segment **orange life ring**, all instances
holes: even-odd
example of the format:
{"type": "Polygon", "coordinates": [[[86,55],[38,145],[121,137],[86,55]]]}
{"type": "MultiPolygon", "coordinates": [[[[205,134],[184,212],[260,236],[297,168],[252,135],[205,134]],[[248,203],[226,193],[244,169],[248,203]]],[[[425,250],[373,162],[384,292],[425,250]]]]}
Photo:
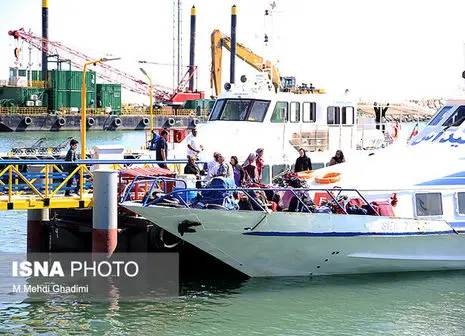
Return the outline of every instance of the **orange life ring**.
{"type": "Polygon", "coordinates": [[[340,175],[342,174],[335,172],[331,172],[333,173],[328,173],[326,174],[322,177],[315,177],[315,181],[316,183],[325,184],[329,184],[337,182],[340,180],[340,175]]]}
{"type": "Polygon", "coordinates": [[[312,177],[313,173],[313,171],[312,170],[308,170],[306,171],[302,171],[297,173],[297,176],[300,178],[310,179],[312,177]]]}

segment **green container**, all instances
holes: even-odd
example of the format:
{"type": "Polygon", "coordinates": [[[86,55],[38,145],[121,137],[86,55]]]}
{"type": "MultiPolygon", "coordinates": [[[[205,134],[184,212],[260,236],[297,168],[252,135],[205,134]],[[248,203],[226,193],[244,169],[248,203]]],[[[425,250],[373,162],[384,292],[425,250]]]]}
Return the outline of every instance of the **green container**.
{"type": "MultiPolygon", "coordinates": [[[[62,108],[77,108],[79,111],[81,108],[81,90],[55,90],[54,88],[52,97],[53,103],[53,109],[58,112],[62,108]]],[[[96,91],[86,91],[86,97],[87,107],[96,107],[96,91]]]]}
{"type": "MultiPolygon", "coordinates": [[[[82,71],[56,70],[52,70],[49,78],[52,82],[53,88],[57,90],[81,90],[82,84],[82,71]]],[[[86,87],[87,91],[96,91],[96,73],[92,71],[86,71],[86,87]]]]}
{"type": "Polygon", "coordinates": [[[121,84],[97,84],[97,107],[106,108],[111,108],[112,114],[120,114],[121,110],[121,84]]]}

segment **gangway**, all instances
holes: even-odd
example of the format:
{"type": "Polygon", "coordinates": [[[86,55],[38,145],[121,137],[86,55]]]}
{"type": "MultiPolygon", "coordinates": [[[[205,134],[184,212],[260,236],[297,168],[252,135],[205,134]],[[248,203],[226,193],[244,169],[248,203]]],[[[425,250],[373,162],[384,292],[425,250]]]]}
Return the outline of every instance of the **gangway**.
{"type": "MultiPolygon", "coordinates": [[[[0,160],[0,210],[21,210],[70,208],[93,208],[93,169],[95,165],[105,165],[114,170],[127,174],[127,166],[136,165],[145,167],[163,162],[155,160],[84,160],[73,162],[61,160],[0,160]],[[79,193],[68,197],[63,192],[75,189],[66,187],[67,182],[75,175],[80,176],[79,193]],[[63,167],[70,164],[79,165],[69,174],[63,167]]],[[[170,160],[165,162],[172,166],[173,175],[181,163],[187,163],[187,160],[170,160]]]]}

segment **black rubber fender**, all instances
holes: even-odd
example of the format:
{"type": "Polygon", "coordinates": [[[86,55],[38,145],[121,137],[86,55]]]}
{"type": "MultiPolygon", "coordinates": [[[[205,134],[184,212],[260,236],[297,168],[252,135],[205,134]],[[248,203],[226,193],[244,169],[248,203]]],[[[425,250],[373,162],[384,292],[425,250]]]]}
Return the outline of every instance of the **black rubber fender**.
{"type": "Polygon", "coordinates": [[[24,119],[24,124],[28,126],[29,125],[32,123],[32,118],[28,116],[27,115],[24,119]]]}

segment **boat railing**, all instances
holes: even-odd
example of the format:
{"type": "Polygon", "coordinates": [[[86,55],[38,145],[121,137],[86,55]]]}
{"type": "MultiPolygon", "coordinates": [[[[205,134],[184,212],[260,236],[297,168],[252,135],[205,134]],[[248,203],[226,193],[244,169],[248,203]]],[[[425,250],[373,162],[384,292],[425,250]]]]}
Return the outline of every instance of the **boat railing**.
{"type": "Polygon", "coordinates": [[[344,193],[352,193],[363,201],[373,214],[380,216],[377,211],[357,189],[349,189],[335,188],[331,189],[323,188],[298,188],[272,187],[268,188],[252,187],[218,188],[187,188],[187,184],[185,180],[178,178],[157,177],[140,175],[135,177],[131,183],[127,185],[122,194],[120,204],[129,201],[138,201],[137,196],[133,198],[134,190],[137,189],[137,185],[150,183],[150,187],[144,189],[145,195],[141,201],[142,205],[146,207],[162,202],[165,200],[174,198],[178,200],[180,205],[186,208],[191,208],[191,206],[196,204],[201,203],[201,198],[197,201],[191,203],[187,202],[187,198],[180,195],[186,195],[191,192],[200,193],[208,191],[223,192],[224,196],[242,192],[257,207],[259,211],[267,212],[267,206],[258,201],[255,192],[263,192],[267,191],[280,192],[289,192],[295,197],[302,208],[307,212],[312,212],[308,203],[304,201],[304,197],[308,197],[308,193],[322,193],[327,196],[330,200],[331,205],[337,209],[337,213],[344,214],[348,214],[345,206],[341,202],[341,195],[344,193]],[[181,182],[184,187],[174,190],[167,190],[168,185],[181,182]],[[150,197],[155,190],[161,190],[165,192],[156,197],[150,197]]]}

